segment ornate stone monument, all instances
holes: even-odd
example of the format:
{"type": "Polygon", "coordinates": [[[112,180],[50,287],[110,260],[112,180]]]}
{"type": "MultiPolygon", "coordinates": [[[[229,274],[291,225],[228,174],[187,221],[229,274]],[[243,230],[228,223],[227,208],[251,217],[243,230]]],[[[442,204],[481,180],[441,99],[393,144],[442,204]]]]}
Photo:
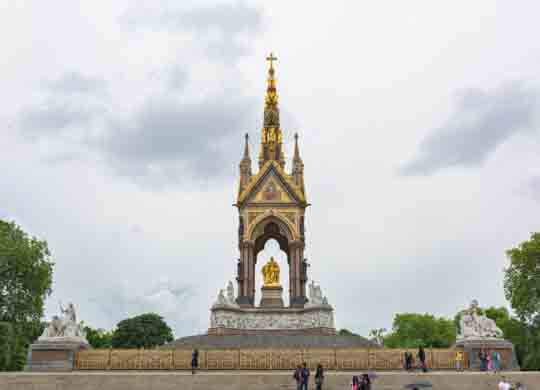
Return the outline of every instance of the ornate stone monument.
{"type": "Polygon", "coordinates": [[[486,352],[497,351],[502,355],[503,369],[519,369],[514,349],[513,344],[505,339],[502,330],[498,328],[494,321],[481,313],[477,299],[473,300],[468,308],[460,312],[460,318],[456,346],[464,349],[468,353],[469,359],[469,367],[474,368],[480,368],[480,363],[478,356],[479,352],[483,350],[486,352]]]}
{"type": "Polygon", "coordinates": [[[76,313],[74,305],[70,302],[65,309],[60,303],[60,315],[55,315],[36,342],[30,346],[28,354],[27,365],[27,369],[33,371],[42,370],[46,371],[57,370],[70,370],[73,368],[75,353],[79,350],[88,348],[89,344],[86,338],[83,321],[77,323],[76,313]]]}
{"type": "Polygon", "coordinates": [[[258,159],[259,173],[253,174],[247,133],[243,157],[240,163],[240,179],[236,204],[239,214],[238,234],[240,257],[237,264],[237,295],[233,301],[232,282],[227,285],[227,297],[222,289],[211,309],[211,323],[208,333],[212,335],[225,334],[268,333],[267,332],[335,335],[333,309],[322,295],[320,287],[312,282],[308,299],[306,292],[308,261],[303,257],[306,243],[305,230],[305,211],[309,204],[306,199],[304,180],[304,165],[300,155],[298,138],[295,134],[294,152],[290,174],[285,171],[285,157],[283,145],[283,134],[280,123],[274,64],[276,58],[270,53],[263,121],[258,159]],[[272,257],[262,268],[264,283],[261,289],[262,297],[258,307],[255,301],[255,273],[257,256],[264,248],[265,242],[274,238],[279,244],[281,250],[286,253],[289,270],[289,308],[283,305],[283,288],[280,283],[280,267],[272,257]]]}

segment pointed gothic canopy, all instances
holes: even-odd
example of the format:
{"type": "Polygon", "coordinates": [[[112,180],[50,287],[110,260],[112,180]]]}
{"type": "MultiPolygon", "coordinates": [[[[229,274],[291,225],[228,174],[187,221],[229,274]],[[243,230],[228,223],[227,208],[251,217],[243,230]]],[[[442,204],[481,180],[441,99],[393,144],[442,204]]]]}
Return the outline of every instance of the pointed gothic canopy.
{"type": "Polygon", "coordinates": [[[275,176],[279,183],[283,186],[283,190],[290,195],[292,199],[301,204],[306,204],[303,176],[303,163],[300,157],[298,142],[298,135],[295,135],[295,146],[291,174],[285,173],[285,158],[283,148],[283,134],[280,124],[279,112],[274,63],[277,59],[271,52],[266,59],[269,63],[267,81],[267,85],[264,103],[264,114],[259,157],[259,172],[253,176],[251,170],[251,160],[249,154],[249,147],[247,134],[243,157],[240,163],[240,182],[238,194],[238,204],[243,203],[249,199],[253,199],[256,192],[260,191],[262,183],[270,176],[275,176]]]}

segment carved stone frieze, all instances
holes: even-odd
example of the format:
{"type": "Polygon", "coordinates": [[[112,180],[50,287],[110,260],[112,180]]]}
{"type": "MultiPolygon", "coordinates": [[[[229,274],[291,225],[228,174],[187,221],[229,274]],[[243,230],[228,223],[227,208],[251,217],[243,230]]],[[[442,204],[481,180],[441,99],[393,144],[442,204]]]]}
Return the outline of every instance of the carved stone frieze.
{"type": "Polygon", "coordinates": [[[303,311],[287,312],[287,310],[279,311],[245,310],[232,310],[225,307],[217,307],[215,306],[212,311],[210,328],[225,328],[247,330],[277,330],[300,329],[323,328],[334,328],[334,320],[332,308],[328,306],[303,311]]]}

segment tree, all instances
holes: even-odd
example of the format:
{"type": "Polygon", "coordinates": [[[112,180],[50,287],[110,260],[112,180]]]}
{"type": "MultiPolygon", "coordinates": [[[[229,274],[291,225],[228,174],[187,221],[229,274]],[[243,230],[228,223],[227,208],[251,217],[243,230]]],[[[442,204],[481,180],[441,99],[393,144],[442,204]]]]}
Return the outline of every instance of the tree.
{"type": "Polygon", "coordinates": [[[512,308],[520,318],[530,324],[539,316],[540,310],[540,233],[533,233],[530,240],[522,242],[518,247],[510,249],[506,253],[510,261],[510,265],[505,271],[504,284],[505,294],[510,303],[512,308]]]}
{"type": "Polygon", "coordinates": [[[540,369],[540,233],[531,233],[531,239],[522,243],[506,252],[510,265],[505,269],[504,284],[505,294],[510,303],[513,310],[517,315],[518,319],[510,319],[507,324],[508,329],[503,329],[506,338],[513,342],[522,368],[527,369],[540,369]]]}
{"type": "Polygon", "coordinates": [[[117,348],[151,348],[162,345],[173,340],[171,328],[165,322],[162,317],[154,313],[148,313],[121,321],[117,324],[117,328],[114,332],[112,338],[112,347],[117,348]]]}
{"type": "Polygon", "coordinates": [[[113,332],[108,332],[103,329],[94,329],[90,327],[86,326],[83,330],[86,332],[86,336],[87,340],[92,347],[97,349],[104,348],[108,348],[112,347],[112,342],[113,332]]]}
{"type": "Polygon", "coordinates": [[[407,313],[395,314],[393,323],[392,332],[388,335],[384,337],[384,346],[391,348],[415,348],[421,346],[439,348],[446,348],[454,344],[456,337],[456,332],[453,320],[442,318],[437,318],[429,314],[407,313]]]}
{"type": "Polygon", "coordinates": [[[3,326],[3,332],[10,328],[9,359],[2,359],[10,362],[2,369],[18,370],[23,368],[26,358],[26,350],[29,344],[37,337],[42,326],[40,321],[43,315],[44,299],[51,294],[53,261],[46,242],[29,236],[18,226],[14,223],[0,220],[0,321],[8,325],[3,326]]]}

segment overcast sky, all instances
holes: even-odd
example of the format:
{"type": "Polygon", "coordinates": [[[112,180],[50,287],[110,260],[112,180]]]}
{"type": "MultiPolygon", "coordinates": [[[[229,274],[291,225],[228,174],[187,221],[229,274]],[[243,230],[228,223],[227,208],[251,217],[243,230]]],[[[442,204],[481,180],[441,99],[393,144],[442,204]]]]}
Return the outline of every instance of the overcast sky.
{"type": "MultiPolygon", "coordinates": [[[[299,132],[309,202],[306,224],[310,276],[320,283],[335,311],[336,323],[366,335],[371,328],[389,327],[397,312],[427,312],[450,317],[476,297],[482,306],[505,305],[503,282],[505,251],[540,229],[540,33],[538,1],[309,1],[238,2],[174,1],[17,1],[0,2],[0,71],[0,218],[14,220],[30,233],[48,241],[55,260],[53,294],[47,301],[46,317],[56,314],[58,301],[74,301],[87,325],[109,329],[125,317],[153,310],[166,318],[178,336],[204,332],[209,324],[209,309],[219,289],[235,276],[238,254],[235,198],[244,132],[251,133],[252,158],[256,162],[263,107],[267,53],[272,49],[278,57],[276,73],[287,156],[291,158],[293,134],[299,132]]],[[[275,245],[270,244],[265,256],[278,255],[275,245]]]]}

